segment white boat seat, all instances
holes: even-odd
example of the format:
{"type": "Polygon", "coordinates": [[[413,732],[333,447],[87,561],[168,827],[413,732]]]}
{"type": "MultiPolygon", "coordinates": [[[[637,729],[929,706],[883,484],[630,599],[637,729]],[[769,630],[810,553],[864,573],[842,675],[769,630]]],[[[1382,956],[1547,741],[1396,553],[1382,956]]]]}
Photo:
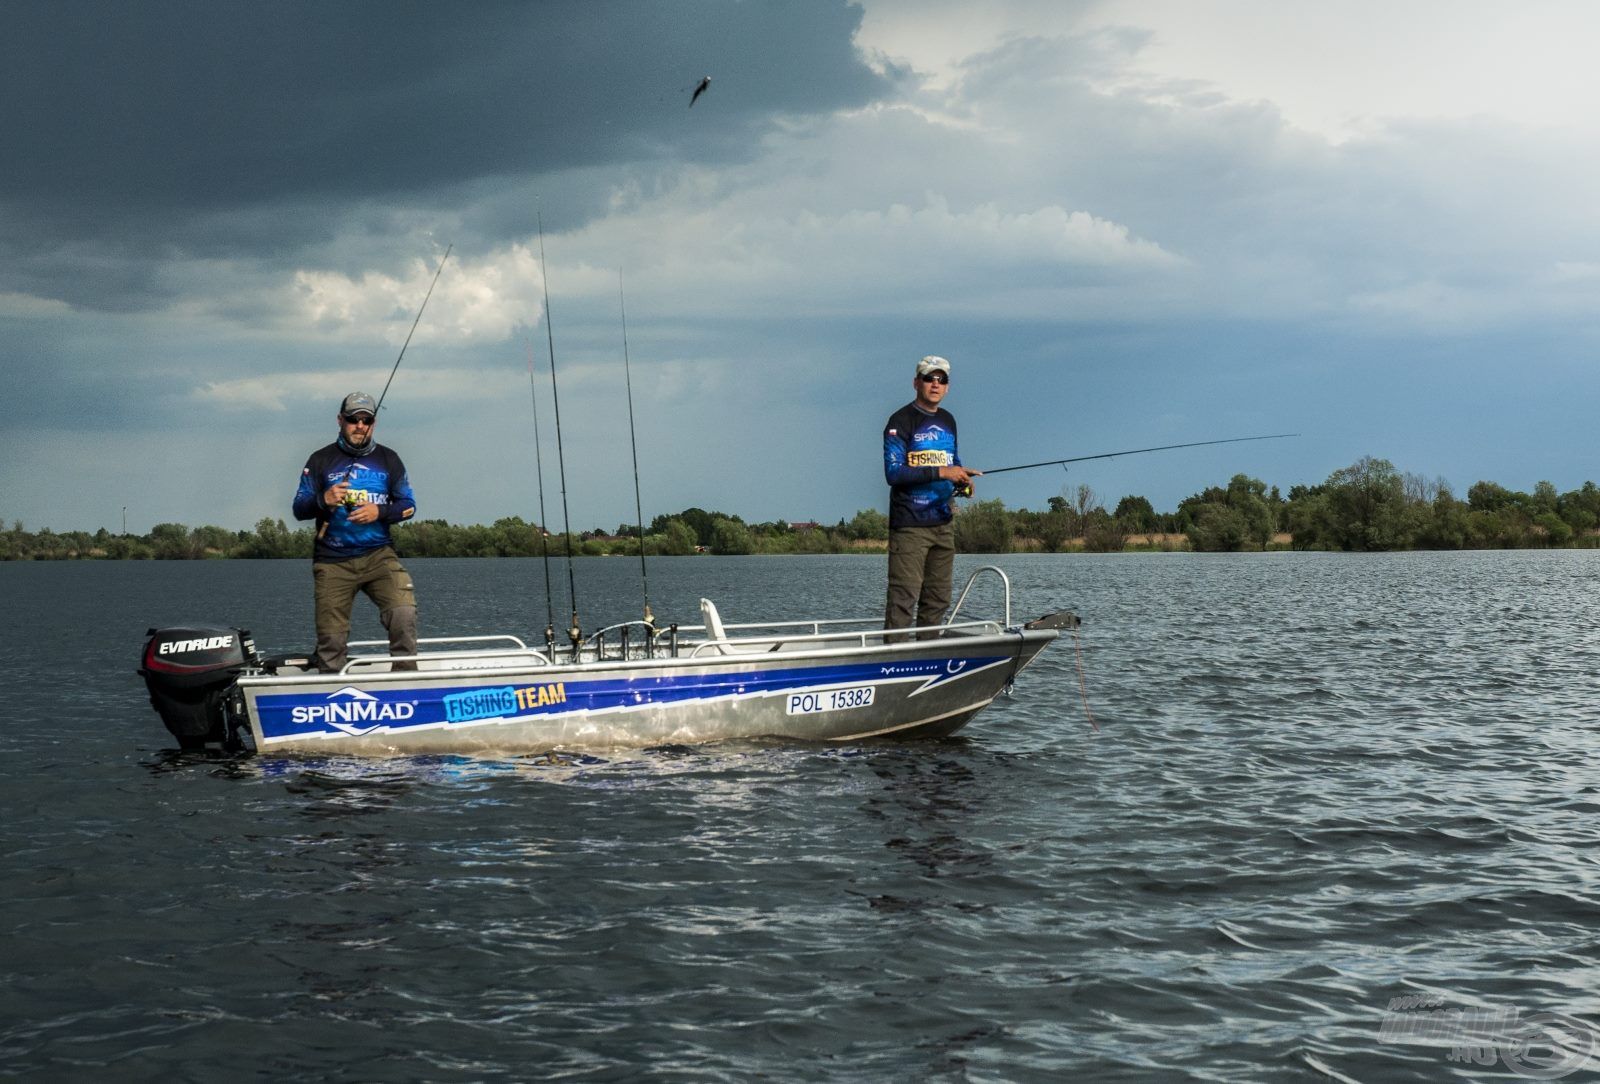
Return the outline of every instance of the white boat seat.
{"type": "Polygon", "coordinates": [[[752,644],[748,642],[730,642],[715,604],[710,599],[702,598],[700,604],[703,622],[706,632],[707,650],[718,654],[776,652],[784,649],[785,645],[782,641],[769,643],[763,641],[752,644]]]}
{"type": "Polygon", "coordinates": [[[715,645],[711,650],[724,654],[730,653],[731,649],[726,642],[727,636],[715,604],[710,600],[704,597],[699,601],[703,621],[708,641],[724,641],[715,645]]]}

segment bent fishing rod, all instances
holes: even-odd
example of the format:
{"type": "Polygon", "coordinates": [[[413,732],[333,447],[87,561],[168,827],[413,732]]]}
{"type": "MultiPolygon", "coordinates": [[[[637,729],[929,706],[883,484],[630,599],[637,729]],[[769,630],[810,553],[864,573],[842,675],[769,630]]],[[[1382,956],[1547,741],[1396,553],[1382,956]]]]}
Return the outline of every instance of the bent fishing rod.
{"type": "Polygon", "coordinates": [[[983,476],[1038,467],[1112,458],[1120,456],[1203,446],[1272,439],[1286,439],[1300,436],[1296,433],[1251,436],[1207,441],[1183,443],[1066,458],[985,470],[978,472],[983,476]]]}
{"type": "Polygon", "coordinates": [[[416,315],[413,323],[404,341],[390,374],[378,399],[374,415],[374,426],[376,423],[378,411],[381,411],[384,399],[403,359],[405,353],[425,310],[432,293],[453,248],[452,242],[444,254],[416,315]]]}
{"type": "MultiPolygon", "coordinates": [[[[453,242],[447,247],[427,290],[411,327],[403,343],[393,367],[378,399],[373,414],[373,429],[369,430],[369,442],[374,442],[375,428],[384,400],[417,328],[439,278],[453,248],[453,242]]],[[[337,485],[348,483],[354,473],[356,465],[353,461],[337,485]]],[[[323,520],[318,531],[318,539],[322,538],[326,533],[329,520],[323,520]]],[[[347,494],[345,503],[354,505],[354,500],[347,494]]]]}

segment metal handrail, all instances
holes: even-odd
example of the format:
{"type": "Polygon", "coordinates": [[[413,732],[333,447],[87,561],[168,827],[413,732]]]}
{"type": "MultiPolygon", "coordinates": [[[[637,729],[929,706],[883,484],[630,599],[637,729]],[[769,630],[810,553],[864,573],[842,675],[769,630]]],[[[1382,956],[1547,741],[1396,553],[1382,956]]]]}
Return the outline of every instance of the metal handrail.
{"type": "MultiPolygon", "coordinates": [[[[997,634],[1004,629],[994,620],[977,620],[968,622],[890,629],[877,628],[847,633],[834,632],[830,633],[776,635],[759,637],[708,639],[695,645],[687,657],[693,659],[713,649],[725,647],[739,649],[763,645],[799,645],[809,643],[850,639],[865,649],[870,639],[881,641],[890,636],[905,637],[921,631],[935,630],[944,631],[975,629],[997,634]]],[[[729,627],[765,627],[760,625],[728,626],[729,627]]],[[[683,626],[691,631],[704,626],[683,626]]],[[[812,622],[795,622],[786,624],[808,625],[812,622]]]]}
{"type": "MultiPolygon", "coordinates": [[[[520,650],[529,650],[524,641],[515,635],[505,634],[493,634],[489,635],[421,638],[416,642],[420,644],[439,644],[507,641],[513,644],[520,650]]],[[[387,646],[388,640],[351,641],[347,646],[353,647],[387,646]]]]}
{"type": "MultiPolygon", "coordinates": [[[[889,629],[876,627],[845,632],[836,627],[876,621],[874,617],[723,624],[725,630],[810,628],[810,633],[776,633],[772,635],[704,640],[694,645],[686,658],[693,659],[717,649],[746,649],[767,645],[802,645],[818,642],[848,640],[865,649],[871,640],[882,641],[890,636],[909,637],[923,631],[945,632],[974,629],[997,633],[1012,626],[1010,579],[998,566],[988,565],[974,569],[961,591],[947,621],[939,625],[889,629]],[[999,578],[1002,586],[1004,623],[988,619],[959,622],[955,620],[979,576],[989,571],[999,578]]],[[[354,667],[366,668],[383,663],[419,661],[529,658],[542,666],[555,666],[549,655],[529,647],[517,636],[505,634],[480,636],[427,638],[419,640],[419,644],[459,644],[507,641],[516,645],[516,650],[496,651],[437,652],[405,656],[387,655],[360,656],[349,659],[340,673],[347,673],[354,667]]],[[[603,653],[599,638],[607,632],[645,623],[637,620],[606,627],[589,636],[585,642],[595,641],[597,662],[603,653]]],[[[383,646],[388,641],[353,641],[350,647],[383,646]]],[[[677,630],[706,632],[705,625],[680,625],[677,630]]]]}
{"type": "MultiPolygon", "coordinates": [[[[877,617],[861,617],[857,618],[753,622],[739,623],[723,622],[724,629],[759,629],[811,628],[814,635],[820,635],[823,626],[857,625],[870,623],[875,625],[882,620],[877,617]]],[[[686,625],[679,626],[682,631],[706,631],[706,625],[686,625]]]]}
{"type": "MultiPolygon", "coordinates": [[[[341,676],[350,673],[353,668],[367,668],[378,665],[398,662],[449,661],[468,661],[502,659],[528,659],[543,667],[554,665],[544,653],[534,649],[524,647],[520,650],[446,652],[434,652],[411,655],[380,655],[358,656],[350,658],[339,672],[341,676]]],[[[513,637],[484,637],[480,639],[516,639],[513,637]]]]}
{"type": "Polygon", "coordinates": [[[1003,587],[1004,605],[1004,627],[1008,628],[1012,626],[1011,607],[1011,586],[1007,574],[997,566],[985,565],[973,571],[961,592],[950,615],[952,623],[960,610],[976,579],[984,572],[993,572],[1000,578],[1003,587]]]}

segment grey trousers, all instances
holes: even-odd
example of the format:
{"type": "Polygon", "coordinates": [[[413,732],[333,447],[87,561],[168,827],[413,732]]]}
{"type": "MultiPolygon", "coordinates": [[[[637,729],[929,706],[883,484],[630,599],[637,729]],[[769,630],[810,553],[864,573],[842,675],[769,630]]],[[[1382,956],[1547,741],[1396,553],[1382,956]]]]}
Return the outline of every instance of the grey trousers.
{"type": "MultiPolygon", "coordinates": [[[[891,529],[889,533],[889,566],[885,629],[939,625],[950,603],[955,545],[953,523],[935,527],[911,527],[891,529]]],[[[917,634],[920,640],[937,637],[935,632],[924,631],[917,634]]]]}
{"type": "MultiPolygon", "coordinates": [[[[417,613],[412,579],[391,546],[345,561],[313,561],[315,625],[317,642],[312,662],[323,672],[337,672],[346,664],[352,605],[358,591],[367,594],[379,608],[380,617],[389,637],[390,655],[415,655],[417,651],[417,613]]],[[[415,661],[391,664],[393,670],[416,670],[415,661]]]]}

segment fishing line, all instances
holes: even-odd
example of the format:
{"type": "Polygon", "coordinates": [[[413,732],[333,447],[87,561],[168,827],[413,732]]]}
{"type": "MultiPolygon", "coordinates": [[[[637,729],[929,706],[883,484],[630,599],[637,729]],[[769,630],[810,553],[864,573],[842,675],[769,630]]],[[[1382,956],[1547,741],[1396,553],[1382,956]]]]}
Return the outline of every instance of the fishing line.
{"type": "Polygon", "coordinates": [[[1073,644],[1080,689],[1080,695],[1085,713],[1092,727],[1096,732],[1100,729],[1089,704],[1086,688],[1085,670],[1078,627],[1074,626],[1072,630],[1073,644]]]}
{"type": "Polygon", "coordinates": [[[654,619],[649,600],[647,568],[646,564],[637,454],[637,445],[631,389],[631,373],[626,328],[625,298],[623,288],[622,273],[619,268],[619,304],[624,352],[626,385],[636,501],[636,511],[643,592],[643,620],[653,636],[654,619]]]}
{"type": "Polygon", "coordinates": [[[536,460],[536,467],[539,508],[539,530],[543,560],[547,605],[547,626],[545,632],[547,645],[553,643],[554,636],[553,623],[553,593],[551,584],[542,467],[542,458],[538,419],[537,400],[532,340],[530,336],[527,340],[528,354],[528,371],[533,414],[536,460]]]}
{"type": "Polygon", "coordinates": [[[551,366],[553,409],[556,425],[557,446],[563,510],[569,590],[572,607],[571,623],[568,632],[571,640],[574,660],[577,660],[581,636],[573,568],[572,537],[568,508],[556,369],[548,292],[548,277],[542,229],[542,211],[537,216],[539,234],[541,273],[543,283],[544,305],[551,366]]]}
{"type": "Polygon", "coordinates": [[[1298,437],[1297,434],[1275,434],[1176,444],[1074,457],[992,469],[982,470],[981,475],[985,476],[1012,471],[1030,469],[1045,466],[1111,458],[1124,455],[1140,454],[1159,451],[1240,442],[1298,437]]]}

